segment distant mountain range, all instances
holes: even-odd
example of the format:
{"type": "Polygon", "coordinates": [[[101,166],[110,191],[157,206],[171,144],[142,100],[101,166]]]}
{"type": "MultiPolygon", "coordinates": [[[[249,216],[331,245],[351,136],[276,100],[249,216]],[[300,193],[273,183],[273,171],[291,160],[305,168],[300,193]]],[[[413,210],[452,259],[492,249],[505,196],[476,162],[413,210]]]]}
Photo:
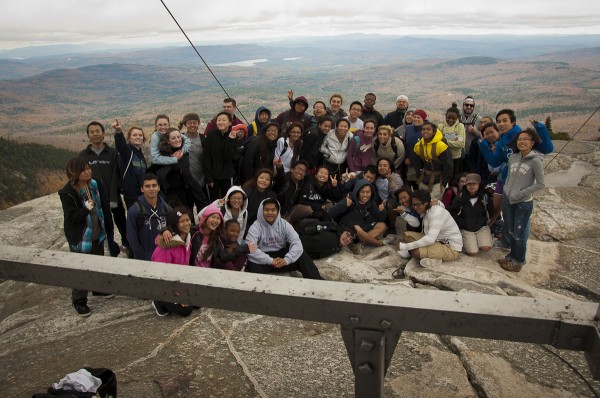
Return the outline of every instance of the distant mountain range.
{"type": "MultiPolygon", "coordinates": [[[[369,66],[429,59],[455,59],[469,57],[490,57],[502,59],[515,59],[537,57],[545,54],[583,49],[599,48],[600,35],[576,36],[452,36],[443,38],[354,34],[327,38],[291,39],[263,44],[245,44],[197,46],[198,51],[209,65],[229,64],[244,61],[260,59],[267,60],[255,66],[260,67],[319,68],[339,65],[350,66],[369,66]]],[[[114,63],[167,66],[201,66],[202,62],[189,45],[154,48],[126,48],[121,46],[93,43],[88,45],[72,45],[31,47],[0,51],[0,80],[13,79],[30,76],[54,69],[71,69],[94,65],[114,63]]]]}

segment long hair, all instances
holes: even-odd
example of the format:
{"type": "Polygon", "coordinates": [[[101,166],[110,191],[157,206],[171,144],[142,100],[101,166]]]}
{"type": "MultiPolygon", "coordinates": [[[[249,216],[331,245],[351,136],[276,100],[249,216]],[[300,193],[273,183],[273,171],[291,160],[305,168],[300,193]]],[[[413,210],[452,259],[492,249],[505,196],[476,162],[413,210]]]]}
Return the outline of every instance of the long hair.
{"type": "Polygon", "coordinates": [[[266,134],[267,128],[275,126],[279,129],[279,123],[271,122],[264,125],[262,129],[262,133],[257,136],[258,144],[258,153],[259,157],[256,162],[257,169],[266,168],[272,166],[273,159],[274,153],[274,149],[277,141],[277,137],[272,143],[267,139],[266,134]]]}
{"type": "Polygon", "coordinates": [[[186,213],[190,217],[190,212],[188,208],[184,206],[177,206],[170,211],[167,216],[167,226],[174,232],[180,234],[178,226],[179,221],[182,216],[186,213]]]}
{"type": "MultiPolygon", "coordinates": [[[[208,218],[213,215],[211,214],[204,219],[203,225],[200,225],[200,229],[202,230],[203,235],[208,238],[206,251],[202,253],[201,260],[208,260],[214,252],[217,241],[223,233],[224,227],[223,219],[221,217],[221,221],[219,225],[215,230],[211,230],[206,236],[204,227],[208,218]]],[[[214,214],[218,213],[213,213],[214,214]]]]}
{"type": "Polygon", "coordinates": [[[270,169],[266,168],[261,168],[263,169],[259,169],[255,174],[254,177],[243,184],[243,188],[246,192],[247,191],[257,186],[257,180],[260,175],[264,173],[269,175],[271,178],[271,183],[273,183],[275,176],[274,172],[270,169]]]}
{"type": "Polygon", "coordinates": [[[284,138],[289,138],[291,130],[295,127],[300,128],[301,134],[298,138],[292,149],[292,162],[293,162],[299,159],[300,152],[303,145],[302,133],[304,129],[303,125],[298,122],[292,122],[287,128],[285,133],[284,138]]]}
{"type": "Polygon", "coordinates": [[[87,161],[82,157],[76,157],[70,159],[67,164],[65,169],[67,177],[71,185],[74,186],[78,183],[79,177],[83,171],[90,167],[87,161]]]}

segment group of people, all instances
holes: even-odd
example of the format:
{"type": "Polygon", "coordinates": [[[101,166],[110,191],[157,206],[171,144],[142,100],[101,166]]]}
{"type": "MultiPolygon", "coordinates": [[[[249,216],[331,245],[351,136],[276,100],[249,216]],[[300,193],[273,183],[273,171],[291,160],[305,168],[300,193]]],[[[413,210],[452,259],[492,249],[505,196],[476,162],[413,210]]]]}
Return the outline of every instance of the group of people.
{"type": "MultiPolygon", "coordinates": [[[[257,108],[254,120],[246,126],[235,116],[236,100],[225,98],[222,109],[200,133],[200,117],[188,112],[175,128],[166,114],[156,116],[150,142],[150,165],[143,154],[146,137],[141,126],[130,126],[126,133],[118,119],[113,122],[115,148],[105,142],[105,127],[97,121],[86,126],[90,145],[66,165],[68,182],[59,192],[64,212],[64,228],[71,252],[104,255],[104,241],[114,257],[124,250],[130,258],[184,265],[261,273],[300,271],[305,278],[323,279],[313,260],[329,256],[347,246],[358,256],[365,246],[383,246],[397,242],[397,221],[406,225],[398,247],[401,257],[419,259],[423,267],[457,260],[461,252],[471,255],[492,249],[494,227],[500,239],[494,244],[510,250],[499,262],[502,269],[519,272],[524,265],[533,193],[544,186],[543,156],[554,149],[545,126],[533,120],[531,128],[521,130],[511,109],[499,110],[494,120],[474,114],[475,100],[466,96],[460,111],[455,103],[446,111],[445,120],[438,125],[429,119],[425,110],[410,108],[407,95],[397,97],[395,110],[384,116],[375,109],[376,96],[371,92],[344,111],[342,94],[332,94],[328,106],[322,101],[315,101],[311,116],[307,98],[288,92],[290,109],[274,117],[267,106],[257,108]],[[113,242],[113,224],[119,229],[123,245],[113,242]]],[[[151,302],[158,315],[173,313],[187,317],[195,308],[184,303],[151,302]]],[[[72,304],[80,315],[90,315],[86,291],[72,290],[72,304]]],[[[92,294],[110,296],[100,291],[92,294]]]]}

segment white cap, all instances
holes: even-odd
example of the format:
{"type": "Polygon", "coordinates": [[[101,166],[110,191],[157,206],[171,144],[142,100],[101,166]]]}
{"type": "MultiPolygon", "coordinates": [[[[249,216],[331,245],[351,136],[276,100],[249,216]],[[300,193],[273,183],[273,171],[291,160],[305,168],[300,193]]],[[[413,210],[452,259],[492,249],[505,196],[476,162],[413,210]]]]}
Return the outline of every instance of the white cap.
{"type": "Polygon", "coordinates": [[[408,102],[409,101],[407,96],[405,95],[399,95],[396,100],[397,101],[404,100],[408,102]]]}

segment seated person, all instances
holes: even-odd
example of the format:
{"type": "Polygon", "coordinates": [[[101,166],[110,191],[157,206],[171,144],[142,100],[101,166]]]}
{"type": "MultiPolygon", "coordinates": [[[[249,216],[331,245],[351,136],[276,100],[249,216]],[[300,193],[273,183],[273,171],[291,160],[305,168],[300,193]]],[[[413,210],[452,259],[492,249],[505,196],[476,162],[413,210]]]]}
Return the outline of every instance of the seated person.
{"type": "Polygon", "coordinates": [[[247,271],[257,273],[300,271],[305,279],[322,279],[318,269],[310,257],[305,253],[298,234],[291,225],[279,215],[280,205],[276,199],[269,198],[262,201],[258,210],[257,219],[249,229],[246,240],[257,243],[258,248],[252,253],[248,254],[247,271]]]}
{"type": "Polygon", "coordinates": [[[480,250],[485,252],[490,251],[493,243],[491,231],[488,225],[490,221],[490,215],[494,215],[494,206],[490,195],[481,185],[481,177],[477,174],[471,173],[466,175],[466,184],[459,196],[455,197],[451,205],[448,209],[459,227],[462,235],[465,253],[471,256],[476,256],[480,250]]]}
{"type": "Polygon", "coordinates": [[[426,190],[420,190],[414,192],[412,196],[412,206],[415,210],[423,219],[423,233],[408,231],[404,233],[404,243],[399,244],[400,255],[405,258],[414,257],[420,260],[420,264],[425,267],[429,266],[438,265],[445,261],[454,261],[458,259],[463,243],[459,228],[449,212],[441,206],[433,205],[431,199],[431,194],[426,190]]]}
{"type": "Polygon", "coordinates": [[[304,219],[299,222],[296,228],[303,246],[305,252],[313,259],[319,259],[331,256],[339,252],[342,248],[351,244],[356,238],[356,233],[353,227],[348,225],[339,227],[332,221],[322,221],[314,219],[304,219]]]}
{"type": "Polygon", "coordinates": [[[386,245],[394,241],[396,237],[395,235],[389,235],[381,240],[377,239],[388,229],[384,221],[386,218],[386,213],[384,204],[377,205],[374,200],[374,188],[366,179],[362,179],[357,182],[351,195],[349,194],[330,209],[329,213],[333,220],[341,226],[349,225],[354,227],[356,231],[358,242],[355,242],[350,248],[354,254],[360,254],[362,251],[362,243],[374,246],[381,246],[386,245]]]}
{"type": "MultiPolygon", "coordinates": [[[[341,196],[340,187],[335,176],[330,176],[329,171],[326,166],[322,165],[317,167],[317,171],[315,175],[306,177],[303,189],[298,200],[298,204],[294,206],[296,213],[300,213],[302,218],[310,217],[324,221],[331,219],[326,209],[326,202],[329,200],[336,202],[340,200],[341,196]]],[[[293,224],[295,223],[286,217],[286,219],[293,224]]]]}

